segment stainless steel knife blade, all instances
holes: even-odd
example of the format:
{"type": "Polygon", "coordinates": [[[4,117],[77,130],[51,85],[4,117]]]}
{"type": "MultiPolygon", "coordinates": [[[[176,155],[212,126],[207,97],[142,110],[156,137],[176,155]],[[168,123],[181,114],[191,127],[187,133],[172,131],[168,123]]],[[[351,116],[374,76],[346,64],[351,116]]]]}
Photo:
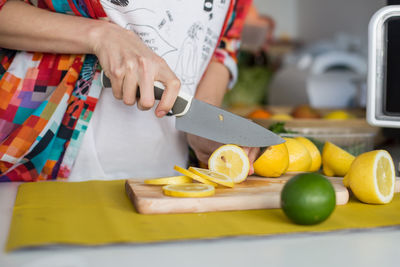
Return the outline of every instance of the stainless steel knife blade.
{"type": "Polygon", "coordinates": [[[176,128],[179,130],[203,137],[215,141],[226,144],[235,144],[250,147],[265,147],[278,144],[285,142],[285,140],[267,129],[249,120],[219,108],[193,98],[189,109],[184,115],[176,117],[176,128]]]}
{"type": "MultiPolygon", "coordinates": [[[[224,144],[234,144],[249,147],[265,147],[286,142],[281,137],[261,126],[249,120],[214,106],[193,98],[192,96],[186,94],[181,90],[172,108],[171,113],[176,116],[176,128],[182,131],[224,144]]],[[[154,87],[155,98],[160,100],[165,88],[161,83],[156,81],[154,87]]],[[[104,87],[111,87],[111,82],[103,73],[101,76],[101,81],[104,87]]],[[[136,97],[140,97],[139,93],[136,97]]]]}

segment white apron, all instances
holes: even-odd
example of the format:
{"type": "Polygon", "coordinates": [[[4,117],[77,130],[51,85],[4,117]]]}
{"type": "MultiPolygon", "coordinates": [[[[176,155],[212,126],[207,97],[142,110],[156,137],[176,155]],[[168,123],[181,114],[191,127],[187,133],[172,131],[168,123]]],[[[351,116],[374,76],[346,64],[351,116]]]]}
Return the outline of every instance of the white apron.
{"type": "MultiPolygon", "coordinates": [[[[92,179],[114,179],[135,178],[140,179],[176,175],[173,169],[174,165],[186,166],[188,159],[188,147],[183,133],[175,130],[175,117],[157,118],[154,113],[154,108],[148,111],[139,111],[136,106],[127,106],[114,98],[111,89],[104,89],[100,97],[84,138],[75,164],[72,169],[69,181],[80,181],[92,179]]],[[[181,90],[194,95],[197,86],[212,56],[221,32],[229,6],[229,0],[125,0],[121,1],[111,0],[101,0],[104,10],[111,21],[138,34],[145,43],[156,53],[164,59],[181,81],[181,90]]]]}

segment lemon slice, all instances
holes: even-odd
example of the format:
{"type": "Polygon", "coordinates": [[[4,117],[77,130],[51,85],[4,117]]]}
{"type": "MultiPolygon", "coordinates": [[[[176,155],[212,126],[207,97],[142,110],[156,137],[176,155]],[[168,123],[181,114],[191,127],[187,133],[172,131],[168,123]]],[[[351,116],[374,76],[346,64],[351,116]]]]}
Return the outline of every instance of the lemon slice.
{"type": "Polygon", "coordinates": [[[395,178],[395,173],[393,161],[389,153],[384,150],[376,150],[364,153],[356,157],[351,166],[344,180],[345,185],[349,186],[354,194],[360,201],[371,204],[382,204],[389,203],[392,199],[394,194],[395,178]]]}
{"type": "Polygon", "coordinates": [[[239,183],[243,181],[247,178],[250,166],[249,160],[247,154],[243,149],[236,145],[227,144],[220,147],[213,152],[208,161],[208,165],[210,170],[216,172],[221,173],[231,178],[234,183],[239,183]]]}
{"type": "Polygon", "coordinates": [[[218,184],[225,185],[223,186],[230,187],[234,187],[234,183],[231,178],[221,173],[216,172],[206,169],[201,168],[189,167],[189,171],[190,171],[202,177],[218,184]]]}
{"type": "Polygon", "coordinates": [[[304,145],[309,152],[312,160],[310,168],[308,171],[313,172],[315,172],[319,170],[321,166],[322,161],[321,158],[321,154],[315,144],[308,139],[304,137],[295,137],[294,139],[298,141],[304,145]]]}
{"type": "Polygon", "coordinates": [[[215,188],[211,185],[195,183],[189,183],[185,184],[171,185],[166,185],[163,187],[163,191],[165,195],[169,196],[178,197],[204,197],[211,196],[215,194],[215,188]]]}
{"type": "Polygon", "coordinates": [[[287,169],[289,165],[289,156],[287,148],[285,144],[277,144],[279,145],[270,146],[263,152],[261,156],[257,158],[253,165],[254,167],[254,172],[258,175],[265,177],[280,177],[287,169]]]}
{"type": "Polygon", "coordinates": [[[322,158],[323,172],[326,176],[345,176],[349,170],[351,165],[355,158],[355,157],[346,151],[330,142],[326,142],[323,148],[322,154],[322,158]]]}
{"type": "Polygon", "coordinates": [[[310,154],[306,147],[299,141],[293,138],[287,138],[285,137],[286,142],[284,144],[286,145],[289,155],[289,165],[287,169],[287,172],[304,172],[309,171],[310,168],[312,163],[312,159],[310,154]]]}
{"type": "Polygon", "coordinates": [[[144,180],[144,184],[159,185],[180,184],[187,183],[191,183],[193,179],[187,176],[173,176],[171,177],[165,177],[152,179],[148,179],[144,180]]]}
{"type": "Polygon", "coordinates": [[[175,165],[174,167],[174,171],[175,170],[186,176],[187,176],[201,183],[211,185],[215,187],[217,186],[217,184],[196,174],[188,170],[181,167],[175,165]]]}

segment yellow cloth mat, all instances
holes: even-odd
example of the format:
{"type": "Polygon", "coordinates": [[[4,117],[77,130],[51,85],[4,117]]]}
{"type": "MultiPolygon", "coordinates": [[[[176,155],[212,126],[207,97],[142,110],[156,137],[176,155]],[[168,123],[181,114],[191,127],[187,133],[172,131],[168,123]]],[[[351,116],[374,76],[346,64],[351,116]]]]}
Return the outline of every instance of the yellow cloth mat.
{"type": "Polygon", "coordinates": [[[116,181],[95,181],[74,183],[62,182],[43,182],[22,184],[19,189],[15,204],[6,250],[10,251],[26,247],[57,244],[96,245],[116,243],[142,243],[194,239],[206,239],[233,236],[250,235],[270,235],[287,233],[332,231],[341,229],[366,228],[395,225],[400,224],[400,195],[396,194],[394,200],[389,205],[367,205],[352,199],[347,205],[337,206],[334,212],[328,220],[318,225],[312,226],[301,226],[293,224],[288,220],[280,209],[270,210],[256,210],[225,212],[217,212],[190,214],[142,215],[137,213],[125,192],[123,179],[116,181]]]}

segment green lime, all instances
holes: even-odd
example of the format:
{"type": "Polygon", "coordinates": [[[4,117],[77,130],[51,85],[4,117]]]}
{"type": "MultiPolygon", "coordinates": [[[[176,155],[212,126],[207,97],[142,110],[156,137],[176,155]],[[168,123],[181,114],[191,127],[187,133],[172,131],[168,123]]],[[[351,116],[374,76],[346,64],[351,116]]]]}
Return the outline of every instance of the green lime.
{"type": "Polygon", "coordinates": [[[286,183],[281,193],[281,207],[287,217],[297,224],[306,225],[310,225],[319,223],[327,219],[334,210],[336,203],[336,198],[334,189],[331,183],[323,176],[317,173],[304,173],[295,176],[286,183]]]}

